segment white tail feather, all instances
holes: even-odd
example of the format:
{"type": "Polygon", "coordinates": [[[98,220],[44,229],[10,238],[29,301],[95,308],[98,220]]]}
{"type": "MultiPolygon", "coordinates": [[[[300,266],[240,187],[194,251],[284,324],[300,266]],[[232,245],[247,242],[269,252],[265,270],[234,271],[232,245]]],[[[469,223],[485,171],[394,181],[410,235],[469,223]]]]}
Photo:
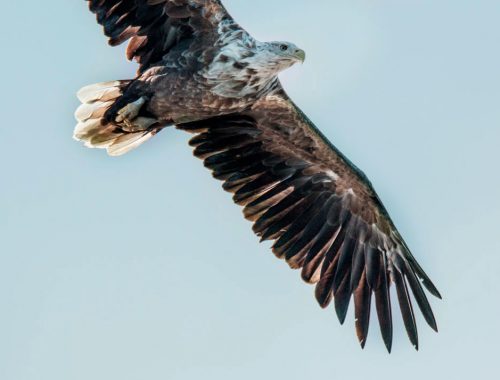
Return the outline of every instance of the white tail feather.
{"type": "Polygon", "coordinates": [[[106,111],[113,103],[113,101],[103,102],[96,101],[92,103],[84,103],[78,107],[75,113],[75,117],[77,121],[82,122],[86,121],[90,119],[99,119],[103,117],[106,111]]]}
{"type": "Polygon", "coordinates": [[[138,132],[136,133],[131,133],[118,137],[114,142],[114,143],[107,148],[108,154],[111,156],[119,156],[124,154],[134,149],[154,136],[154,132],[138,132]]]}
{"type": "Polygon", "coordinates": [[[77,94],[78,99],[83,103],[88,103],[99,100],[100,101],[106,101],[110,100],[115,99],[120,96],[121,93],[120,89],[123,83],[119,81],[110,81],[86,86],[80,89],[77,94]]]}
{"type": "Polygon", "coordinates": [[[87,86],[78,91],[77,96],[82,103],[75,112],[75,117],[78,123],[74,130],[73,138],[84,143],[86,147],[95,148],[106,149],[109,155],[114,156],[120,156],[134,149],[149,139],[156,134],[157,130],[142,131],[131,133],[119,130],[115,125],[102,123],[102,118],[111,105],[121,96],[123,87],[127,85],[130,81],[110,81],[87,86]]]}

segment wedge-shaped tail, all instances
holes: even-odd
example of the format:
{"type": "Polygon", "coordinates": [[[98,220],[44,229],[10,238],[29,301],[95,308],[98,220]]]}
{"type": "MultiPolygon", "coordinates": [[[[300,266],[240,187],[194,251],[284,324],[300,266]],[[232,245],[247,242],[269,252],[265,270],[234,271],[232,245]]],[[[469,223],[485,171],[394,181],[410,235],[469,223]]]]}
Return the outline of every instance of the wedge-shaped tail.
{"type": "Polygon", "coordinates": [[[75,113],[75,117],[78,122],[73,134],[74,139],[81,141],[89,148],[95,148],[106,149],[109,155],[114,156],[120,156],[134,149],[155,135],[161,128],[157,127],[153,127],[143,131],[133,132],[128,132],[122,129],[119,125],[105,121],[104,117],[109,108],[113,106],[118,99],[122,96],[124,89],[131,81],[110,81],[87,86],[84,87],[78,91],[77,96],[82,103],[75,113]]]}

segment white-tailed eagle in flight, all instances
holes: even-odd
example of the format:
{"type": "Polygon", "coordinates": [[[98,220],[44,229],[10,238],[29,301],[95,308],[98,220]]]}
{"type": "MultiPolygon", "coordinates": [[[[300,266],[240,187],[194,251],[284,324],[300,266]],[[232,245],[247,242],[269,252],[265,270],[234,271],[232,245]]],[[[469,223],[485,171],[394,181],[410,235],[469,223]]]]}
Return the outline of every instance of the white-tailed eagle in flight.
{"type": "Polygon", "coordinates": [[[327,140],[286,94],[278,78],[280,72],[305,59],[305,52],[290,42],[259,42],[232,19],[219,0],[86,0],[112,46],[128,41],[127,57],[140,63],[136,78],[102,83],[85,87],[77,94],[82,104],[75,113],[78,123],[73,136],[89,147],[106,149],[111,156],[123,155],[170,126],[195,134],[190,143],[194,148],[194,152],[223,184],[224,189],[234,194],[234,201],[243,207],[245,217],[253,223],[253,231],[264,240],[274,240],[273,253],[295,269],[300,269],[303,280],[314,285],[317,302],[325,309],[332,302],[340,322],[344,323],[351,296],[354,300],[356,333],[362,346],[366,343],[373,296],[383,341],[390,352],[393,337],[390,292],[391,285],[395,286],[400,310],[411,343],[418,349],[417,327],[411,297],[415,300],[427,323],[437,332],[437,325],[423,287],[438,298],[439,292],[412,255],[366,176],[327,140]]]}

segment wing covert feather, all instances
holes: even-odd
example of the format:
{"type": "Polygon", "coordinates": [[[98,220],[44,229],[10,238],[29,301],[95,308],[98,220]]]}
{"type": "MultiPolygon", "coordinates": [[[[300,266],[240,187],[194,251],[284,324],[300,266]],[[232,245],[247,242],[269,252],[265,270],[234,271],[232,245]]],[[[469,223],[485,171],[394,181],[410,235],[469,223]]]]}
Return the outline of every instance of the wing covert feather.
{"type": "Polygon", "coordinates": [[[86,0],[89,4],[90,11],[96,15],[97,22],[103,27],[104,33],[109,39],[109,44],[113,46],[119,45],[128,40],[129,42],[126,53],[128,59],[134,59],[140,64],[139,73],[143,72],[153,65],[161,62],[164,56],[174,49],[187,50],[192,50],[193,54],[216,41],[218,37],[218,28],[221,21],[232,19],[219,0],[86,0]]]}

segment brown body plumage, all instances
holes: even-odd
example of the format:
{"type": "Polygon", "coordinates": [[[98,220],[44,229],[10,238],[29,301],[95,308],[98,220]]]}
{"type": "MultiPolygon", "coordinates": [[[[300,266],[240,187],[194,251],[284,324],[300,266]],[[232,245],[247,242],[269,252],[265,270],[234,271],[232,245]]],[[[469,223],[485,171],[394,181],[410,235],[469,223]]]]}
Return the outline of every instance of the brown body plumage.
{"type": "Polygon", "coordinates": [[[195,153],[234,196],[235,202],[244,207],[245,217],[254,222],[254,232],[264,240],[274,240],[273,252],[293,268],[302,270],[303,280],[316,285],[316,298],[323,308],[333,300],[340,322],[344,322],[351,295],[354,299],[357,334],[363,347],[367,337],[371,300],[373,294],[383,339],[390,351],[392,342],[392,320],[389,287],[394,283],[406,330],[413,345],[418,348],[417,330],[410,295],[410,289],[428,324],[437,331],[435,319],[421,284],[433,295],[440,297],[436,288],[413,257],[366,177],[328,141],[287,96],[277,78],[278,73],[305,57],[304,52],[291,43],[259,43],[236,24],[217,0],[90,0],[89,4],[113,45],[130,40],[126,54],[140,63],[138,77],[131,81],[116,81],[84,88],[78,93],[83,104],[77,112],[78,125],[74,136],[91,147],[106,148],[111,155],[120,155],[138,146],[170,124],[197,135],[190,141],[195,153]]]}

